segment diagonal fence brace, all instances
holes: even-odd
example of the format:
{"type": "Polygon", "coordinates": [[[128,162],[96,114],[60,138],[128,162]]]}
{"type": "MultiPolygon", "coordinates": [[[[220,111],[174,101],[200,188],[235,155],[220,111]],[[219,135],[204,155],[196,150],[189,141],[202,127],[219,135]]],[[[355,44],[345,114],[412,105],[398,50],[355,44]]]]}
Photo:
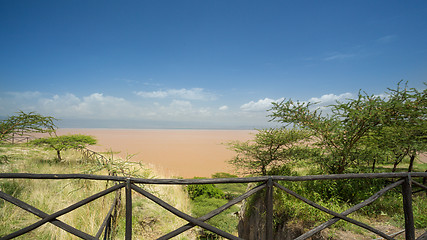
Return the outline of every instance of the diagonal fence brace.
{"type": "MultiPolygon", "coordinates": [[[[343,215],[348,215],[360,209],[361,208],[366,206],[370,204],[386,193],[388,191],[400,185],[405,181],[403,179],[398,181],[387,186],[370,197],[361,203],[358,204],[352,207],[341,213],[343,215]]],[[[340,220],[340,218],[336,217],[334,217],[326,222],[296,238],[295,240],[304,240],[310,237],[340,220]]]]}
{"type": "Polygon", "coordinates": [[[390,237],[386,234],[368,225],[353,219],[346,216],[330,210],[310,200],[309,200],[294,192],[275,182],[273,182],[274,186],[275,186],[307,204],[324,212],[351,223],[366,229],[377,234],[386,239],[392,240],[393,238],[390,237]]]}
{"type": "MultiPolygon", "coordinates": [[[[201,217],[197,218],[197,220],[203,221],[203,222],[208,220],[213,217],[219,214],[228,208],[243,200],[266,187],[266,184],[264,183],[253,188],[247,192],[237,197],[220,207],[212,211],[201,217]]],[[[156,240],[166,240],[178,235],[183,232],[188,230],[194,227],[195,225],[196,224],[189,223],[185,225],[161,237],[156,240]]]]}
{"type": "MultiPolygon", "coordinates": [[[[26,203],[7,194],[1,191],[0,192],[0,198],[1,198],[27,211],[41,218],[44,218],[50,215],[26,203]]],[[[71,226],[57,219],[54,219],[49,222],[56,226],[70,233],[83,239],[95,240],[96,238],[71,226]]]]}
{"type": "Polygon", "coordinates": [[[17,237],[35,229],[46,223],[51,221],[56,218],[76,209],[103,196],[109,193],[121,188],[125,186],[125,183],[121,183],[110,188],[93,195],[74,204],[55,213],[47,216],[41,220],[28,226],[10,234],[2,237],[0,240],[12,239],[13,238],[17,237]]]}
{"type": "Polygon", "coordinates": [[[195,218],[191,217],[191,216],[180,211],[167,203],[148,192],[137,186],[133,184],[131,184],[131,188],[137,192],[148,198],[159,205],[172,213],[177,216],[184,219],[189,222],[195,225],[197,225],[208,230],[228,239],[237,240],[244,240],[219,229],[214,227],[195,218]]]}

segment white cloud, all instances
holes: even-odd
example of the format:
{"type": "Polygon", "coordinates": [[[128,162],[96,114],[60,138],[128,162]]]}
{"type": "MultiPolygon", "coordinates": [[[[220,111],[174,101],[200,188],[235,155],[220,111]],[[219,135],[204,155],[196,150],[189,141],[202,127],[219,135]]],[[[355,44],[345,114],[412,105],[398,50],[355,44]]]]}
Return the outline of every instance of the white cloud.
{"type": "MultiPolygon", "coordinates": [[[[122,120],[127,121],[131,120],[142,123],[145,121],[160,122],[168,122],[179,125],[181,123],[194,123],[205,126],[252,126],[257,128],[268,125],[268,114],[267,110],[271,108],[273,102],[281,102],[284,98],[276,99],[266,98],[248,102],[240,106],[240,109],[233,109],[227,105],[223,105],[218,107],[212,107],[206,103],[194,102],[190,99],[165,99],[162,101],[156,101],[159,99],[137,99],[134,101],[121,97],[106,95],[102,93],[94,93],[84,96],[78,96],[72,93],[52,95],[36,92],[29,92],[6,94],[0,92],[0,116],[5,116],[13,114],[19,110],[28,111],[35,111],[41,114],[51,116],[60,119],[83,119],[100,121],[107,120],[117,122],[119,127],[122,120]]],[[[332,104],[337,100],[343,101],[347,98],[353,97],[350,93],[345,93],[339,95],[329,94],[309,99],[310,102],[320,102],[316,106],[322,108],[327,105],[332,104]]],[[[179,94],[170,90],[170,93],[179,94]]],[[[185,90],[180,93],[184,94],[185,90]]]]}
{"type": "Polygon", "coordinates": [[[213,100],[217,98],[214,94],[207,92],[202,88],[195,88],[187,89],[183,88],[181,89],[171,89],[158,91],[146,92],[142,91],[136,92],[137,95],[146,98],[177,98],[189,100],[213,100]]]}
{"type": "Polygon", "coordinates": [[[125,99],[111,96],[105,96],[101,93],[96,93],[80,98],[72,94],[68,93],[64,95],[55,95],[50,98],[43,98],[39,100],[39,104],[38,108],[43,112],[60,117],[73,118],[88,118],[95,119],[112,118],[116,119],[119,118],[136,117],[141,113],[140,109],[125,99]]]}
{"type": "Polygon", "coordinates": [[[271,108],[272,106],[272,102],[279,102],[283,100],[284,98],[279,99],[275,100],[268,98],[264,98],[266,99],[261,99],[256,102],[252,101],[251,101],[248,103],[243,104],[240,108],[243,111],[265,111],[271,108]]]}
{"type": "Polygon", "coordinates": [[[225,111],[229,109],[229,107],[225,105],[220,107],[219,108],[220,111],[225,111]]]}
{"type": "Polygon", "coordinates": [[[136,94],[145,98],[164,98],[168,97],[168,93],[165,91],[158,91],[148,92],[144,92],[140,91],[142,92],[137,92],[136,94]]]}
{"type": "Polygon", "coordinates": [[[315,97],[309,99],[308,102],[314,103],[318,103],[318,105],[328,105],[333,104],[337,101],[345,101],[345,100],[353,97],[353,94],[349,93],[344,93],[339,95],[331,94],[327,94],[323,95],[319,98],[315,97]]]}
{"type": "Polygon", "coordinates": [[[192,106],[191,102],[187,101],[179,100],[173,100],[170,105],[171,108],[187,109],[191,109],[192,107],[192,106]]]}

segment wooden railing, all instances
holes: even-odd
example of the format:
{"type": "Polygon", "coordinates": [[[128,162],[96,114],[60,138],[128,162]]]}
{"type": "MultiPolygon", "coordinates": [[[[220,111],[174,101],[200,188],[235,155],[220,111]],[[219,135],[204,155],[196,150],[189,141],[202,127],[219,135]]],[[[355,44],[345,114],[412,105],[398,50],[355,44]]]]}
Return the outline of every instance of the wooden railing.
{"type": "Polygon", "coordinates": [[[104,239],[108,239],[108,228],[112,213],[120,200],[119,189],[125,188],[125,216],[126,220],[125,239],[132,240],[132,199],[133,191],[146,197],[177,216],[186,220],[187,224],[157,239],[169,239],[196,226],[201,227],[228,239],[241,239],[204,222],[217,215],[233,205],[240,202],[260,190],[265,189],[266,219],[265,239],[273,239],[273,187],[280,189],[311,206],[331,215],[331,219],[298,237],[297,240],[306,239],[328,227],[340,220],[346,221],[368,230],[385,239],[394,239],[392,236],[347,216],[351,213],[370,204],[395,187],[402,185],[403,206],[405,222],[405,235],[407,240],[415,240],[414,218],[412,208],[412,184],[426,191],[426,186],[413,180],[414,177],[427,178],[427,172],[413,172],[411,173],[382,173],[360,174],[324,175],[302,176],[272,176],[241,178],[197,179],[150,179],[130,178],[115,176],[108,176],[77,174],[40,174],[18,173],[0,173],[0,178],[7,179],[15,179],[19,178],[32,179],[85,179],[117,182],[113,186],[52,214],[46,213],[5,193],[0,191],[1,198],[41,218],[39,221],[17,231],[1,237],[0,239],[11,239],[29,232],[49,222],[62,229],[83,239],[99,239],[104,231],[104,239]],[[224,205],[199,218],[195,218],[180,211],[159,198],[136,185],[141,184],[183,185],[198,184],[228,184],[231,183],[258,183],[260,184],[242,195],[235,198],[224,205]],[[364,201],[340,213],[335,212],[319,205],[314,202],[303,197],[291,190],[279,184],[278,181],[306,181],[323,180],[362,179],[387,178],[396,180],[364,201]],[[116,192],[116,197],[112,204],[108,213],[96,234],[94,236],[74,228],[59,220],[59,217],[112,192],[116,192]]]}
{"type": "Polygon", "coordinates": [[[12,135],[11,137],[8,137],[4,139],[4,142],[13,143],[11,144],[22,143],[27,143],[32,139],[34,139],[34,137],[30,136],[23,136],[19,135],[19,136],[12,135]]]}

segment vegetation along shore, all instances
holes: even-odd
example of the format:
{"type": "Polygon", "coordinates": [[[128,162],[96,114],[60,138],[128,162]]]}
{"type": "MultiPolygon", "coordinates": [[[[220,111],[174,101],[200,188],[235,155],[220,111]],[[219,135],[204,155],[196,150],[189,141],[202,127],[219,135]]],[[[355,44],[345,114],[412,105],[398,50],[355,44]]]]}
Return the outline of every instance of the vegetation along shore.
{"type": "MultiPolygon", "coordinates": [[[[1,122],[0,173],[76,173],[154,179],[165,178],[184,179],[225,178],[283,176],[291,177],[336,174],[416,172],[421,176],[427,172],[427,164],[423,159],[427,144],[427,91],[410,88],[400,82],[395,89],[389,89],[386,97],[372,95],[362,92],[355,98],[323,108],[316,107],[316,103],[300,102],[290,99],[274,104],[268,113],[272,121],[280,123],[284,127],[244,131],[228,131],[236,135],[225,136],[227,131],[181,130],[108,130],[110,135],[100,130],[56,129],[55,118],[34,113],[19,112],[1,122]],[[42,138],[11,144],[10,137],[38,136],[42,138]],[[187,156],[185,150],[198,152],[195,158],[184,160],[187,156]],[[130,139],[141,152],[134,151],[123,139],[130,139]],[[214,160],[201,160],[209,157],[223,159],[219,168],[214,160]],[[119,145],[109,146],[107,138],[116,140],[119,145]],[[212,146],[212,153],[205,149],[204,141],[212,146]],[[149,133],[153,134],[145,139],[135,137],[149,133]],[[114,131],[121,131],[122,135],[113,135],[114,131]],[[187,149],[185,144],[190,144],[193,148],[187,149]],[[183,171],[178,166],[192,171],[183,171]],[[175,152],[174,147],[182,152],[175,152]],[[152,162],[144,161],[151,158],[152,162]]],[[[344,213],[349,209],[380,193],[385,186],[396,186],[370,204],[348,215],[351,221],[375,227],[395,239],[404,239],[412,234],[402,231],[407,223],[405,185],[396,179],[388,178],[352,178],[339,180],[288,181],[284,178],[270,183],[274,190],[260,191],[205,222],[214,227],[245,239],[265,239],[266,235],[274,239],[293,239],[324,222],[330,221],[331,215],[312,207],[307,202],[295,200],[296,195],[337,213],[344,213]],[[269,236],[267,224],[271,219],[272,231],[269,236]],[[266,199],[272,203],[272,210],[265,206],[266,199]],[[265,217],[270,210],[273,214],[270,220],[265,217]],[[291,195],[280,189],[290,189],[291,195]]],[[[1,178],[0,190],[7,195],[25,202],[45,213],[53,213],[91,195],[114,186],[113,182],[85,180],[39,180],[1,178]]],[[[258,188],[264,183],[244,183],[236,181],[228,184],[208,183],[199,185],[171,184],[159,185],[135,183],[135,188],[162,199],[171,207],[199,219],[249,190],[258,188]]],[[[115,201],[117,195],[107,195],[57,219],[94,236],[109,211],[111,202],[118,204],[110,221],[111,231],[99,234],[114,239],[124,239],[126,234],[126,206],[124,195],[129,193],[122,188],[120,201],[115,201]]],[[[187,223],[142,195],[132,194],[132,232],[135,239],[155,239],[187,223]]],[[[427,212],[426,177],[413,178],[411,201],[415,239],[427,232],[427,212]]],[[[12,232],[36,222],[39,218],[4,200],[0,200],[0,236],[6,236],[12,232]]],[[[315,235],[311,239],[377,239],[379,234],[342,220],[315,235]]],[[[45,224],[22,236],[26,239],[72,239],[72,235],[51,224],[45,224]]],[[[178,235],[176,239],[215,239],[219,236],[198,226],[178,235]]]]}

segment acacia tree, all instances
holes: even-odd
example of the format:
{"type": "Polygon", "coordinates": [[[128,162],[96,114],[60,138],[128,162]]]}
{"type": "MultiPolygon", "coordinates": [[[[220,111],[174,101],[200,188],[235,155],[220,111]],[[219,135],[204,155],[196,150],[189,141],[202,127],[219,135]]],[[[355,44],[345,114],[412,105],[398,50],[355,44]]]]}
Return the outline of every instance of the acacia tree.
{"type": "Polygon", "coordinates": [[[26,113],[22,111],[18,111],[16,115],[11,116],[4,120],[0,121],[0,141],[4,141],[7,137],[15,135],[25,136],[31,133],[44,133],[48,132],[50,133],[55,132],[56,126],[53,122],[58,119],[48,116],[43,116],[34,112],[26,113]]]}
{"type": "Polygon", "coordinates": [[[375,135],[376,141],[373,142],[372,147],[376,147],[388,152],[391,157],[393,165],[393,171],[396,171],[397,167],[405,157],[409,157],[409,163],[408,172],[412,171],[414,160],[421,153],[427,151],[427,89],[420,91],[414,88],[408,88],[407,83],[402,87],[399,82],[397,89],[389,89],[387,104],[390,112],[389,117],[383,127],[378,129],[375,135]]]}
{"type": "Polygon", "coordinates": [[[359,93],[357,99],[352,100],[345,102],[339,102],[330,106],[331,114],[323,114],[318,108],[314,108],[317,103],[303,102],[295,102],[291,100],[283,101],[279,103],[273,103],[271,118],[286,125],[293,124],[298,127],[308,130],[314,138],[315,142],[313,146],[317,148],[317,152],[316,161],[329,173],[343,173],[348,167],[353,165],[356,160],[359,153],[360,147],[359,140],[375,127],[382,123],[383,120],[381,107],[382,103],[382,99],[376,96],[359,93]]]}
{"type": "Polygon", "coordinates": [[[244,174],[259,175],[266,176],[271,169],[275,166],[281,165],[287,161],[290,161],[297,158],[303,147],[300,143],[308,139],[310,135],[305,131],[293,129],[292,130],[272,128],[266,129],[258,130],[253,140],[244,142],[238,141],[233,141],[228,143],[229,149],[233,150],[238,154],[228,162],[238,170],[242,170],[244,174]]]}
{"type": "Polygon", "coordinates": [[[97,143],[97,141],[94,137],[86,135],[77,134],[73,135],[65,135],[45,138],[36,139],[30,142],[35,145],[44,146],[48,148],[56,150],[58,159],[58,161],[62,161],[61,151],[69,149],[81,149],[86,147],[89,145],[93,145],[97,143]]]}
{"type": "Polygon", "coordinates": [[[271,116],[273,120],[286,124],[291,124],[310,131],[315,138],[315,146],[318,154],[313,157],[326,172],[339,174],[344,173],[350,166],[356,166],[362,156],[375,148],[365,144],[370,143],[378,149],[387,150],[379,146],[384,142],[380,135],[388,132],[388,148],[393,144],[401,149],[394,148],[399,153],[410,145],[418,150],[411,149],[406,152],[415,154],[425,148],[425,116],[426,104],[425,91],[421,93],[415,90],[408,91],[399,87],[400,82],[396,90],[390,90],[389,96],[382,97],[359,92],[356,99],[349,99],[345,102],[341,102],[328,106],[331,112],[327,114],[321,112],[318,108],[314,108],[317,103],[303,102],[296,102],[289,100],[273,104],[271,116]],[[404,139],[400,133],[410,134],[404,139]],[[407,141],[410,137],[412,141],[407,141]]]}

